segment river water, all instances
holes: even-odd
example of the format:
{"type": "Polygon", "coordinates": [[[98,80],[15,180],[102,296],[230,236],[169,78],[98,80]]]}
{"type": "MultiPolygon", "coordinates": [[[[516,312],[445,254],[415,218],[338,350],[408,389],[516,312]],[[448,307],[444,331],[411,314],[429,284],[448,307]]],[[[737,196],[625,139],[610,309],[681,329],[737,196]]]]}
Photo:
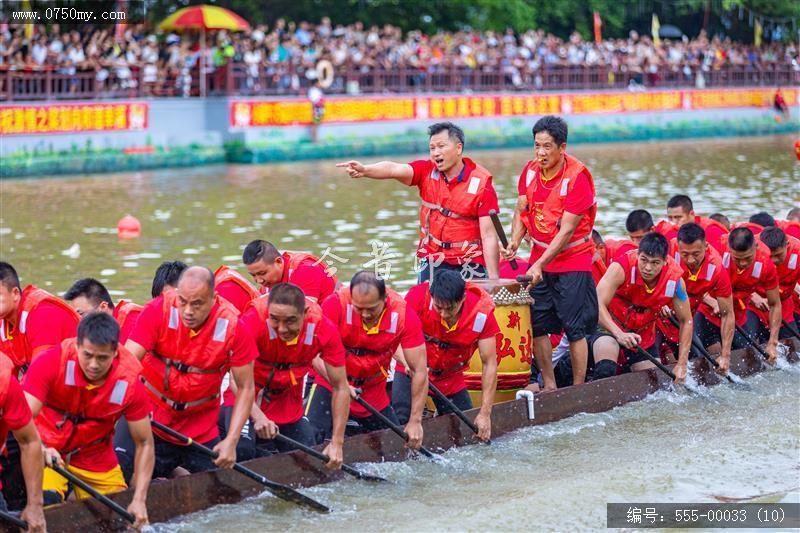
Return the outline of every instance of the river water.
{"type": "MultiPolygon", "coordinates": [[[[390,281],[401,290],[413,281],[413,252],[417,240],[418,192],[392,181],[351,180],[330,161],[258,166],[220,166],[71,178],[0,181],[0,256],[16,265],[24,283],[34,283],[54,292],[64,292],[75,279],[88,276],[100,279],[118,296],[141,302],[147,300],[153,271],[162,261],[178,259],[215,268],[220,264],[239,265],[243,246],[255,237],[270,240],[284,250],[306,250],[318,256],[329,250],[327,260],[344,281],[370,261],[391,264],[390,281]],[[140,239],[119,242],[115,230],[117,221],[128,212],[139,218],[143,228],[140,239]]],[[[624,236],[624,217],[632,208],[649,208],[656,219],[664,216],[666,199],[676,193],[687,193],[694,199],[696,212],[708,215],[718,210],[737,220],[763,208],[783,217],[793,203],[800,202],[800,174],[789,136],[721,140],[597,145],[579,145],[569,151],[588,165],[596,179],[599,206],[597,228],[606,235],[624,236]]],[[[508,231],[516,195],[516,181],[525,162],[532,156],[529,150],[500,150],[468,153],[493,173],[501,205],[501,216],[508,231]]]]}
{"type": "MultiPolygon", "coordinates": [[[[444,466],[421,461],[363,466],[395,482],[378,486],[347,480],[307,490],[335,510],[330,516],[309,515],[266,495],[237,505],[218,507],[156,528],[162,531],[194,531],[331,530],[335,531],[524,530],[585,530],[605,527],[605,502],[715,502],[715,496],[758,497],[765,501],[800,500],[800,373],[788,369],[752,377],[752,392],[717,386],[707,397],[688,397],[664,392],[608,413],[578,416],[546,426],[524,429],[494,441],[493,446],[473,446],[447,452],[444,466]]],[[[104,281],[115,296],[147,301],[152,273],[161,261],[177,259],[209,266],[239,263],[244,244],[257,237],[271,240],[283,249],[336,254],[327,258],[345,280],[376,256],[391,261],[391,284],[402,289],[411,285],[418,206],[417,192],[393,182],[350,180],[329,161],[260,166],[224,166],[72,178],[0,181],[0,257],[15,264],[24,282],[36,284],[61,293],[77,278],[91,275],[104,281]],[[128,212],[142,220],[142,238],[119,242],[115,233],[116,221],[128,212]]],[[[599,196],[598,228],[607,236],[624,236],[624,215],[633,208],[648,208],[656,218],[663,216],[667,198],[681,191],[693,197],[697,213],[723,212],[736,221],[764,208],[779,217],[800,201],[800,171],[791,147],[793,139],[785,136],[684,142],[576,146],[571,152],[589,166],[595,177],[599,196]]],[[[507,229],[516,196],[516,178],[531,153],[527,149],[469,153],[493,172],[507,229]]]]}

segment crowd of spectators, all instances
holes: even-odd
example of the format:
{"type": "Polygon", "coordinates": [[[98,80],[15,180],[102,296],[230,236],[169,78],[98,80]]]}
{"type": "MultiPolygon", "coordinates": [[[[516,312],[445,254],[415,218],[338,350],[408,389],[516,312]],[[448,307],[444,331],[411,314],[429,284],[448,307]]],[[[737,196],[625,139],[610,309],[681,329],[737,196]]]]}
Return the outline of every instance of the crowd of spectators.
{"type": "Polygon", "coordinates": [[[22,26],[0,25],[0,72],[11,70],[29,72],[49,69],[59,74],[92,73],[97,82],[124,88],[142,85],[141,89],[152,94],[189,94],[193,77],[198,76],[201,52],[205,50],[205,75],[212,79],[233,66],[240,74],[243,90],[257,93],[266,79],[275,81],[289,91],[313,84],[319,60],[328,60],[337,72],[371,73],[406,69],[424,74],[456,69],[501,72],[512,85],[521,86],[524,77],[558,67],[605,67],[613,73],[627,73],[642,85],[658,85],[659,78],[668,72],[684,77],[691,84],[705,72],[730,67],[757,70],[778,66],[800,70],[798,50],[793,44],[766,43],[760,47],[705,36],[662,41],[657,46],[650,37],[631,31],[627,39],[608,39],[599,43],[585,40],[576,31],[565,41],[540,29],[519,34],[510,29],[504,32],[480,31],[441,32],[430,36],[418,31],[403,32],[393,25],[366,27],[360,23],[333,26],[327,16],[317,25],[278,20],[274,26],[258,25],[248,32],[208,32],[205,47],[201,47],[198,33],[150,33],[141,25],[132,25],[119,32],[112,26],[84,33],[36,26],[28,39],[22,26]]]}

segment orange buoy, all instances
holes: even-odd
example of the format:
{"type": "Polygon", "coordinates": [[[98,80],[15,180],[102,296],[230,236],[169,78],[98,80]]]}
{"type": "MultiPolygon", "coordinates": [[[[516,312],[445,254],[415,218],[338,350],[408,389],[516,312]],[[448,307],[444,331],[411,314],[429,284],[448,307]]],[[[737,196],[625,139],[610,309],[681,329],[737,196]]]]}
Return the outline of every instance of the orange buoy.
{"type": "Polygon", "coordinates": [[[141,225],[138,219],[129,214],[120,219],[117,225],[117,230],[119,238],[125,239],[138,238],[141,233],[141,225]]]}
{"type": "Polygon", "coordinates": [[[797,139],[794,144],[795,153],[798,160],[800,160],[800,139],[797,139]]]}

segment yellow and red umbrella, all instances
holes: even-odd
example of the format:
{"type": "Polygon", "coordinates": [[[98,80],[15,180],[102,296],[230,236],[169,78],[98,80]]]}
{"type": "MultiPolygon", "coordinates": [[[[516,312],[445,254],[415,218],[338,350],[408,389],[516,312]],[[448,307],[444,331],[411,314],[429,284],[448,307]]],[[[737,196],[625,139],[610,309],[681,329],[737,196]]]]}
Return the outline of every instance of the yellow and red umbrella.
{"type": "Polygon", "coordinates": [[[245,31],[250,29],[249,23],[244,19],[232,11],[218,6],[206,5],[197,5],[180,9],[168,17],[159,24],[159,29],[168,31],[189,29],[202,30],[216,30],[245,31]]]}

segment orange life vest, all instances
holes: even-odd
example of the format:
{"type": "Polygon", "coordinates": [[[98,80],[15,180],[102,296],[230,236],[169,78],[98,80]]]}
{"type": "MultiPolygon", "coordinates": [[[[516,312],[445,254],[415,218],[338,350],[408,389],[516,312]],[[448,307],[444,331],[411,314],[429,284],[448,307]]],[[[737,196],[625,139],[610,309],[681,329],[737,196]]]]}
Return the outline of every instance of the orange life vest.
{"type": "Polygon", "coordinates": [[[617,325],[623,330],[638,334],[641,338],[641,346],[646,349],[655,343],[655,325],[658,313],[663,306],[670,305],[678,287],[683,271],[669,255],[653,289],[647,289],[638,269],[638,250],[631,250],[618,260],[625,273],[625,280],[617,290],[608,308],[617,325]]]}
{"type": "Polygon", "coordinates": [[[800,239],[800,222],[787,220],[775,220],[776,226],[784,231],[788,235],[797,239],[800,239]]]}
{"type": "Polygon", "coordinates": [[[478,299],[471,304],[465,302],[455,330],[449,333],[442,323],[442,318],[434,308],[428,282],[426,282],[423,312],[420,317],[426,342],[427,359],[430,375],[437,378],[442,376],[461,371],[468,366],[475,350],[488,318],[494,312],[495,306],[491,296],[475,284],[466,283],[466,292],[475,295],[478,299]]]}
{"type": "MultiPolygon", "coordinates": [[[[535,194],[540,184],[540,170],[538,160],[529,161],[526,166],[527,185],[526,194],[528,205],[527,212],[523,213],[521,218],[528,231],[534,245],[546,248],[554,239],[560,228],[560,222],[564,212],[564,202],[569,193],[573,190],[579,175],[583,172],[588,176],[593,195],[595,188],[592,175],[583,163],[568,154],[564,154],[565,159],[562,177],[552,184],[552,188],[540,211],[535,208],[535,194]]],[[[594,244],[591,240],[591,232],[594,224],[597,208],[596,202],[592,206],[588,215],[582,217],[569,242],[561,249],[560,256],[569,250],[569,256],[590,252],[594,250],[594,244]]]]}
{"type": "MultiPolygon", "coordinates": [[[[753,292],[757,292],[761,286],[761,282],[764,269],[775,269],[774,265],[771,260],[769,249],[760,240],[756,238],[757,248],[755,258],[749,267],[740,272],[732,258],[730,252],[726,250],[722,257],[722,264],[728,271],[731,280],[734,312],[737,325],[743,326],[746,321],[746,311],[750,304],[753,292]]],[[[710,313],[706,314],[711,322],[718,325],[720,319],[710,313]]]]}
{"type": "Polygon", "coordinates": [[[176,303],[178,293],[173,289],[163,294],[163,307],[162,322],[154,349],[143,357],[141,379],[150,394],[160,405],[168,407],[174,411],[200,411],[219,404],[220,388],[224,375],[228,369],[238,321],[238,311],[229,303],[217,297],[209,317],[195,335],[181,321],[176,303]]]}
{"type": "Polygon", "coordinates": [[[120,334],[119,343],[124,344],[127,340],[127,336],[131,332],[136,321],[143,308],[142,306],[123,299],[118,302],[113,311],[113,316],[117,322],[120,328],[120,334]],[[130,320],[132,324],[126,324],[130,320]]]}
{"type": "Polygon", "coordinates": [[[67,303],[46,291],[29,284],[22,292],[16,311],[16,324],[8,331],[6,320],[0,320],[0,349],[9,356],[19,370],[31,362],[33,354],[32,348],[28,342],[26,329],[28,316],[39,304],[46,302],[54,304],[63,309],[74,321],[76,329],[80,320],[79,316],[67,303]]]}
{"type": "Polygon", "coordinates": [[[428,176],[422,179],[419,185],[421,201],[420,216],[420,233],[421,239],[418,246],[418,255],[423,256],[435,255],[443,257],[445,262],[463,262],[465,257],[474,257],[482,253],[480,228],[477,213],[484,191],[493,181],[490,172],[467,158],[463,158],[464,166],[472,170],[453,186],[446,183],[444,178],[435,167],[428,176]]]}
{"type": "MultiPolygon", "coordinates": [[[[7,400],[10,384],[12,377],[16,378],[16,371],[14,362],[3,352],[0,352],[0,454],[4,454],[9,429],[4,421],[3,408],[7,400]]],[[[3,470],[0,466],[0,472],[3,470]]]]}
{"type": "Polygon", "coordinates": [[[215,286],[219,285],[225,282],[230,282],[234,283],[244,291],[248,296],[250,300],[257,298],[260,294],[258,290],[240,273],[236,270],[222,264],[214,273],[214,278],[215,286]]]}
{"type": "Polygon", "coordinates": [[[623,239],[619,240],[615,239],[606,239],[603,243],[605,246],[605,264],[608,266],[615,260],[626,253],[631,250],[635,250],[638,248],[635,243],[627,239],[623,239]]]}
{"type": "Polygon", "coordinates": [[[706,234],[706,239],[707,243],[714,247],[715,251],[722,253],[727,245],[727,236],[730,230],[721,223],[715,220],[709,218],[696,215],[694,221],[696,223],[702,227],[706,234]]]}
{"type": "MultiPolygon", "coordinates": [[[[731,225],[730,231],[743,227],[750,229],[755,236],[757,236],[763,231],[764,227],[758,224],[750,222],[738,222],[731,225]]],[[[726,248],[727,246],[727,240],[726,242],[726,248]]]]}
{"type": "Polygon", "coordinates": [[[393,355],[400,343],[401,336],[405,328],[406,302],[400,295],[391,289],[387,289],[384,311],[379,324],[377,333],[369,334],[365,331],[360,316],[354,311],[349,287],[342,287],[336,292],[341,306],[339,329],[346,352],[346,372],[351,385],[359,387],[370,381],[387,377],[393,355]]]}
{"type": "Polygon", "coordinates": [[[301,252],[284,252],[282,256],[284,260],[284,269],[281,282],[289,282],[294,271],[301,265],[305,263],[311,266],[315,265],[319,268],[325,271],[326,276],[330,279],[330,283],[324,284],[320,289],[320,295],[305,295],[317,298],[317,302],[322,302],[326,298],[333,293],[338,282],[337,278],[333,273],[329,273],[329,267],[325,262],[310,254],[301,252]]]}
{"type": "Polygon", "coordinates": [[[266,401],[295,387],[302,386],[303,377],[312,369],[312,362],[321,350],[321,343],[318,336],[319,327],[323,317],[320,306],[307,298],[305,302],[305,313],[297,343],[290,345],[281,340],[269,324],[268,297],[262,296],[250,302],[249,306],[254,308],[260,321],[267,330],[267,335],[259,335],[257,344],[259,355],[254,364],[254,380],[257,391],[256,403],[261,406],[262,400],[266,401]]]}
{"type": "Polygon", "coordinates": [[[141,370],[141,364],[124,346],[118,345],[116,358],[103,384],[89,392],[85,387],[76,385],[76,375],[82,371],[79,365],[76,338],[64,340],[61,345],[61,358],[58,376],[50,389],[35,423],[45,445],[56,449],[68,458],[76,452],[101,443],[107,443],[113,435],[116,422],[123,414],[134,394],[137,378],[141,370]]]}
{"type": "Polygon", "coordinates": [[[667,220],[661,220],[653,227],[652,231],[659,233],[666,237],[668,241],[672,239],[677,237],[677,234],[679,227],[667,220]]]}

